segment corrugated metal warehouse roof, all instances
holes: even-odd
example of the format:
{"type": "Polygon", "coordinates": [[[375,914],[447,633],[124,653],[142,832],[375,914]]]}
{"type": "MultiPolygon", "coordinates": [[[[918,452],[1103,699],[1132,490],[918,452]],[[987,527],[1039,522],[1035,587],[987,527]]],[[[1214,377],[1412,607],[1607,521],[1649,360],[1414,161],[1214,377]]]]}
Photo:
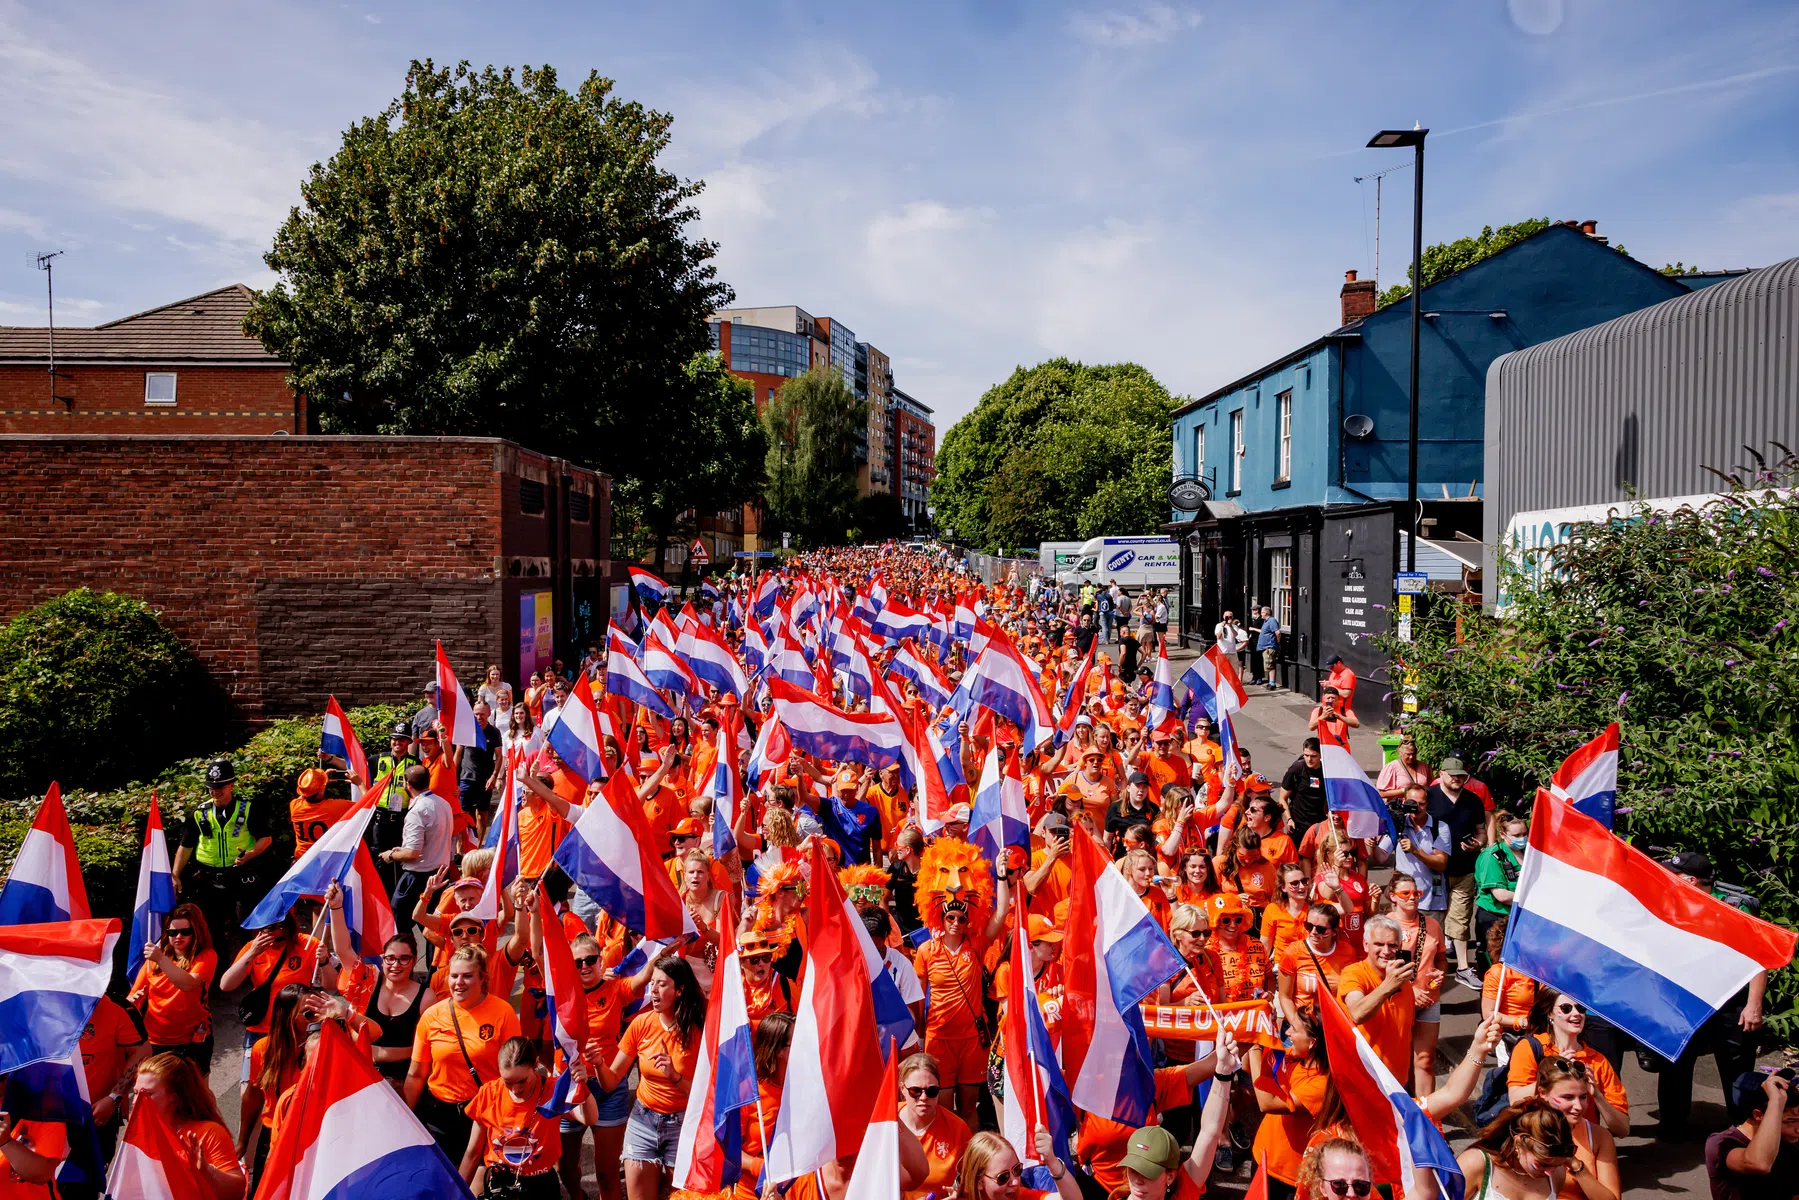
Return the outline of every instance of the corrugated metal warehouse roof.
{"type": "Polygon", "coordinates": [[[1486,388],[1483,539],[1487,545],[1486,577],[1494,579],[1492,550],[1514,513],[1626,500],[1631,488],[1645,498],[1717,491],[1722,482],[1704,468],[1726,471],[1754,463],[1745,447],[1772,454],[1774,441],[1799,449],[1799,257],[1495,359],[1488,371],[1486,388]]]}

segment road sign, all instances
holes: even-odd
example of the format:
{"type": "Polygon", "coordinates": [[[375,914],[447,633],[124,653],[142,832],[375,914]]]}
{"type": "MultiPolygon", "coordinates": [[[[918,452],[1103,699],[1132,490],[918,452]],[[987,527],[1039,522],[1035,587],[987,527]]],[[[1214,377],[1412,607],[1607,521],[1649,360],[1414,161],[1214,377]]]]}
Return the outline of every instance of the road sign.
{"type": "Polygon", "coordinates": [[[1395,592],[1401,595],[1414,594],[1423,594],[1427,592],[1428,574],[1421,572],[1397,572],[1395,578],[1395,592]]]}
{"type": "Polygon", "coordinates": [[[689,558],[692,563],[698,566],[708,565],[710,561],[709,553],[701,540],[696,537],[689,550],[689,558]]]}

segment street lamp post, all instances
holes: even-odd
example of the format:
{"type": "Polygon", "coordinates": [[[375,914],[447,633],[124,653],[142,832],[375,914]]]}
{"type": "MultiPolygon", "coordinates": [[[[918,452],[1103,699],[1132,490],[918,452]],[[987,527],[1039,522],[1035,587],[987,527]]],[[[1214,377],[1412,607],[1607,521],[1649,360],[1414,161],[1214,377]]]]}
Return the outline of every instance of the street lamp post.
{"type": "Polygon", "coordinates": [[[1408,490],[1407,521],[1409,528],[1406,558],[1407,573],[1416,571],[1416,553],[1418,504],[1419,354],[1421,324],[1422,262],[1422,215],[1424,143],[1429,130],[1416,127],[1410,130],[1382,130],[1368,142],[1368,148],[1390,148],[1408,146],[1414,148],[1414,203],[1409,380],[1408,490]]]}

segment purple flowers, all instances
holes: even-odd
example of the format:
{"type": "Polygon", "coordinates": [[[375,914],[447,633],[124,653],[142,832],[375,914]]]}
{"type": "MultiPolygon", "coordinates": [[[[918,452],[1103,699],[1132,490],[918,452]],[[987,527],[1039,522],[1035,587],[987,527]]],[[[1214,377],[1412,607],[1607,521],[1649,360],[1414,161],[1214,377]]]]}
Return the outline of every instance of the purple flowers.
{"type": "Polygon", "coordinates": [[[1787,619],[1783,618],[1772,628],[1771,633],[1777,633],[1786,627],[1789,623],[1787,619]]]}
{"type": "Polygon", "coordinates": [[[1765,566],[1758,566],[1756,569],[1758,573],[1764,577],[1771,578],[1774,576],[1774,572],[1765,566]]]}
{"type": "Polygon", "coordinates": [[[1624,708],[1629,697],[1628,690],[1619,695],[1617,704],[1619,708],[1624,708]]]}
{"type": "Polygon", "coordinates": [[[1586,644],[1586,648],[1593,648],[1599,645],[1604,640],[1602,636],[1594,639],[1586,644]]]}

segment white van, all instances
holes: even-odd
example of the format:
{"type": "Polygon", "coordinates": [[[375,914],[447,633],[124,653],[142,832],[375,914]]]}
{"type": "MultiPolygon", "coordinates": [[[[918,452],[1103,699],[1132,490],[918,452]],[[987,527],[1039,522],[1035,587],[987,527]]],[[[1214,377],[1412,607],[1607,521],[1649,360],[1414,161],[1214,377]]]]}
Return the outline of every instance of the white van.
{"type": "Polygon", "coordinates": [[[1064,585],[1077,587],[1084,584],[1108,585],[1116,581],[1122,589],[1134,592],[1147,588],[1177,587],[1179,583],[1180,559],[1179,545],[1171,538],[1162,536],[1144,537],[1104,537],[1091,539],[1082,545],[1075,565],[1058,573],[1057,580],[1064,585]]]}

